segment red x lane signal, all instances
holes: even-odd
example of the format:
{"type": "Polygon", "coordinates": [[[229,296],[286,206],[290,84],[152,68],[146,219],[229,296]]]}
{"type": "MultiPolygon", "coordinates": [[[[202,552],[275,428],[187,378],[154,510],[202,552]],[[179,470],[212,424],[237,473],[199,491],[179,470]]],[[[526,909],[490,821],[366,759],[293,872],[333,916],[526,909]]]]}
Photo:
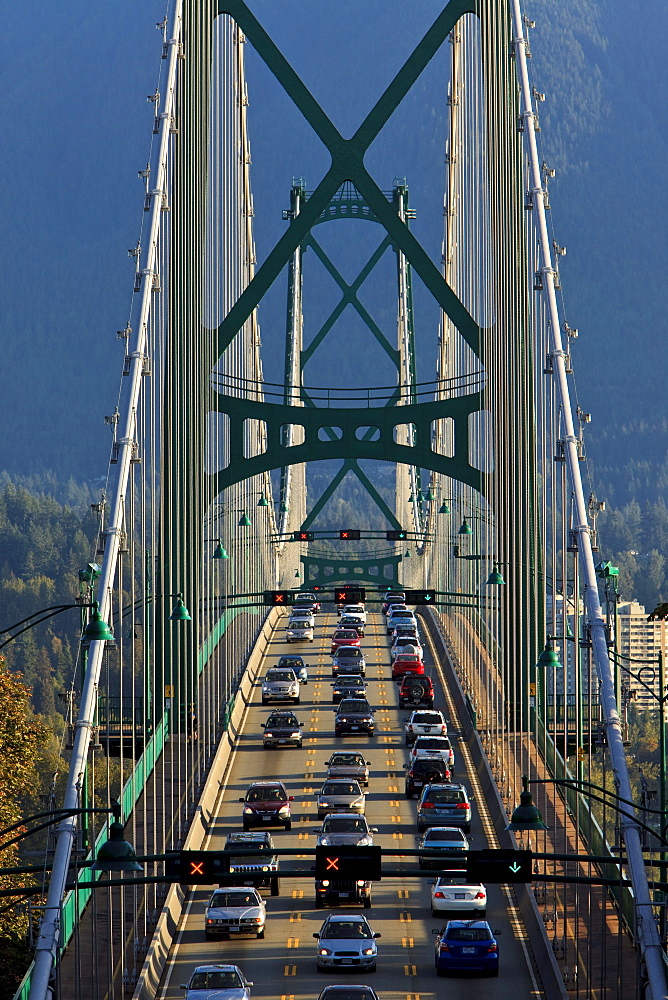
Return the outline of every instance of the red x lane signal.
{"type": "Polygon", "coordinates": [[[192,859],[189,863],[189,874],[191,877],[204,876],[205,872],[204,867],[204,861],[192,861],[192,859]]]}
{"type": "Polygon", "coordinates": [[[332,848],[318,845],[316,850],[315,876],[316,880],[336,878],[370,881],[378,881],[381,877],[381,848],[376,846],[360,847],[345,845],[336,848],[336,854],[332,854],[332,848]]]}
{"type": "Polygon", "coordinates": [[[166,875],[185,885],[200,884],[208,885],[213,884],[220,884],[224,880],[224,876],[229,875],[230,855],[220,851],[184,851],[179,852],[178,859],[173,861],[166,869],[166,875]]]}

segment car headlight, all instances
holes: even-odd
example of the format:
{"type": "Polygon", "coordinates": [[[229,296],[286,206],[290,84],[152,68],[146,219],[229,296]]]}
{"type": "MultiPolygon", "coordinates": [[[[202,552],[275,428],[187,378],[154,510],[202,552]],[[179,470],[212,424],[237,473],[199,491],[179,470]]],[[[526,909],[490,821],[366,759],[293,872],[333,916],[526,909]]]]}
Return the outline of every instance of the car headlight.
{"type": "Polygon", "coordinates": [[[330,804],[329,803],[325,801],[321,801],[319,804],[319,807],[323,808],[329,808],[330,804]]]}
{"type": "Polygon", "coordinates": [[[266,739],[266,737],[273,738],[273,733],[265,731],[264,735],[266,739]]]}
{"type": "Polygon", "coordinates": [[[300,736],[300,732],[299,730],[292,733],[290,738],[296,738],[300,736]]]}
{"type": "Polygon", "coordinates": [[[368,948],[362,949],[362,955],[369,956],[369,955],[373,955],[375,950],[372,946],[368,948]]]}
{"type": "Polygon", "coordinates": [[[262,922],[263,918],[261,917],[253,917],[255,918],[251,918],[251,922],[257,924],[263,923],[262,922]]]}
{"type": "Polygon", "coordinates": [[[369,846],[372,842],[372,840],[370,836],[366,836],[359,840],[358,845],[359,846],[369,846]]]}
{"type": "MultiPolygon", "coordinates": [[[[323,846],[330,846],[330,838],[326,837],[324,837],[320,839],[320,845],[323,846]]],[[[323,882],[323,884],[329,884],[329,882],[323,882]]]]}
{"type": "Polygon", "coordinates": [[[324,948],[320,948],[319,950],[319,954],[323,956],[331,955],[332,953],[330,949],[324,948]]]}
{"type": "Polygon", "coordinates": [[[279,809],[279,815],[284,815],[289,814],[290,811],[289,806],[285,805],[279,809]]]}
{"type": "Polygon", "coordinates": [[[253,809],[249,806],[245,806],[244,810],[244,814],[251,814],[253,813],[253,809]]]}
{"type": "Polygon", "coordinates": [[[329,880],[322,880],[322,886],[326,888],[327,886],[328,888],[330,884],[329,880]]]}

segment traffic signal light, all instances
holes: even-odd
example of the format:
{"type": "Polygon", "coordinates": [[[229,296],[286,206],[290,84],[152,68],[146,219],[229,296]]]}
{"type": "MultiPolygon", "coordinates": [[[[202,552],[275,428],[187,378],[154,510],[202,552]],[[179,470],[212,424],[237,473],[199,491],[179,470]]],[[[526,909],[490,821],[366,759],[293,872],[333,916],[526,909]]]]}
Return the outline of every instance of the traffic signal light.
{"type": "Polygon", "coordinates": [[[467,860],[467,877],[470,882],[483,884],[528,883],[532,881],[532,852],[528,850],[498,849],[484,849],[477,851],[468,851],[467,860]]]}
{"type": "Polygon", "coordinates": [[[230,854],[223,851],[190,851],[184,850],[180,852],[178,864],[178,881],[182,884],[188,885],[193,884],[201,884],[208,885],[218,883],[224,876],[229,875],[230,865],[230,854]]]}
{"type": "Polygon", "coordinates": [[[334,599],[337,604],[356,604],[365,602],[365,589],[352,587],[335,588],[334,599]]]}
{"type": "Polygon", "coordinates": [[[339,531],[339,538],[342,540],[360,540],[361,535],[360,530],[356,529],[343,529],[339,531]]]}
{"type": "Polygon", "coordinates": [[[315,873],[315,879],[380,881],[381,877],[381,848],[377,846],[360,847],[351,845],[331,847],[318,846],[316,848],[315,873]]]}
{"type": "Polygon", "coordinates": [[[298,541],[313,541],[315,537],[315,532],[311,531],[305,531],[299,530],[293,532],[293,540],[298,541]]]}
{"type": "Polygon", "coordinates": [[[292,604],[294,599],[295,594],[290,591],[264,591],[264,604],[272,606],[286,606],[292,604]]]}
{"type": "Polygon", "coordinates": [[[436,590],[405,590],[405,603],[412,605],[427,605],[435,603],[436,595],[436,590]]]}
{"type": "Polygon", "coordinates": [[[399,541],[406,540],[408,532],[402,529],[396,530],[390,530],[386,531],[386,539],[389,541],[399,541]]]}

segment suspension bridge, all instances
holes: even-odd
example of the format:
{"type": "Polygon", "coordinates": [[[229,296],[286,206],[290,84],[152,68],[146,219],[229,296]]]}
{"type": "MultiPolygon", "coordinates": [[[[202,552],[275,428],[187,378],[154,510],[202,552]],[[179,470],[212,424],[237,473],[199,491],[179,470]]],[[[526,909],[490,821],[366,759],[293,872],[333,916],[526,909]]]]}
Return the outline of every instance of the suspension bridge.
{"type": "MultiPolygon", "coordinates": [[[[457,776],[474,790],[474,847],[523,847],[535,852],[532,884],[490,888],[489,920],[502,929],[499,995],[655,999],[666,996],[661,837],[650,838],[632,803],[608,616],[601,610],[594,502],[582,489],[582,421],[572,402],[571,329],[564,313],[547,186],[550,171],[538,151],[540,97],[528,76],[530,24],[515,0],[452,0],[438,10],[413,51],[395,65],[384,92],[359,99],[359,124],[347,139],[244,0],[174,0],[161,28],[160,76],[130,312],[123,336],[125,355],[105,494],[98,506],[99,534],[84,604],[95,602],[112,635],[90,633],[82,648],[68,782],[44,888],[45,902],[33,908],[35,959],[17,998],[177,997],[195,965],[226,960],[242,966],[257,998],[314,996],[315,952],[305,942],[318,927],[310,880],[283,876],[280,898],[268,900],[267,941],[211,946],[203,938],[204,895],[165,876],[165,853],[216,846],[240,824],[239,797],[254,777],[280,777],[289,788],[298,822],[276,842],[303,853],[314,845],[312,805],[326,755],[338,744],[330,732],[327,659],[335,586],[363,587],[367,594],[369,693],[378,715],[367,810],[386,852],[414,849],[414,806],[400,800],[404,773],[403,724],[392,682],[379,600],[389,586],[433,591],[435,607],[421,609],[426,661],[457,745],[457,776]],[[247,67],[248,51],[310,129],[329,160],[320,178],[286,178],[282,236],[259,257],[256,250],[249,103],[263,99],[247,67]],[[304,751],[262,750],[258,681],[284,647],[282,612],[265,604],[265,592],[315,590],[324,599],[304,702],[304,751]],[[437,64],[446,82],[436,101],[444,185],[433,197],[443,220],[439,255],[420,240],[420,204],[413,204],[403,161],[407,134],[380,178],[367,165],[371,149],[413,87],[437,64]],[[116,797],[141,873],[89,868],[112,827],[89,808],[116,797]],[[332,530],[325,508],[351,481],[363,501],[353,543],[332,530]],[[544,821],[536,831],[507,829],[525,777],[544,821]],[[318,358],[339,356],[346,385],[318,358]],[[326,486],[313,489],[312,463],[319,463],[326,486]]],[[[380,881],[369,919],[384,926],[377,981],[378,994],[414,1000],[436,994],[428,886],[407,874],[380,881]]],[[[483,996],[484,981],[455,979],[448,995],[483,996]]]]}

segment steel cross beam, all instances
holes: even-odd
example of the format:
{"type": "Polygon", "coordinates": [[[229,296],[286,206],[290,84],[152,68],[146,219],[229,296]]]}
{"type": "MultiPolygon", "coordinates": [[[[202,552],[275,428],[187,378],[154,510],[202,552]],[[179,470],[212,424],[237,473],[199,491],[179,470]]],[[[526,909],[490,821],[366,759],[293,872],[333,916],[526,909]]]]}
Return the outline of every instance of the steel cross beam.
{"type": "Polygon", "coordinates": [[[218,493],[234,484],[264,472],[290,464],[331,459],[369,459],[426,468],[462,482],[483,493],[483,475],[469,462],[469,415],[481,409],[483,389],[466,396],[435,400],[398,407],[322,408],[300,407],[245,399],[212,391],[211,409],[229,415],[230,445],[227,466],[215,473],[218,493]],[[261,454],[246,458],[244,452],[244,422],[249,419],[264,421],[267,433],[267,450],[261,454]],[[433,449],[431,432],[433,421],[451,418],[454,424],[454,453],[451,457],[439,454],[433,449]],[[304,442],[286,448],[280,430],[285,425],[303,426],[304,442]],[[414,445],[400,444],[394,440],[395,427],[414,424],[414,445]],[[322,441],[318,432],[337,426],[342,435],[334,440],[322,441]],[[363,437],[368,427],[375,427],[378,432],[374,440],[363,437]]]}

